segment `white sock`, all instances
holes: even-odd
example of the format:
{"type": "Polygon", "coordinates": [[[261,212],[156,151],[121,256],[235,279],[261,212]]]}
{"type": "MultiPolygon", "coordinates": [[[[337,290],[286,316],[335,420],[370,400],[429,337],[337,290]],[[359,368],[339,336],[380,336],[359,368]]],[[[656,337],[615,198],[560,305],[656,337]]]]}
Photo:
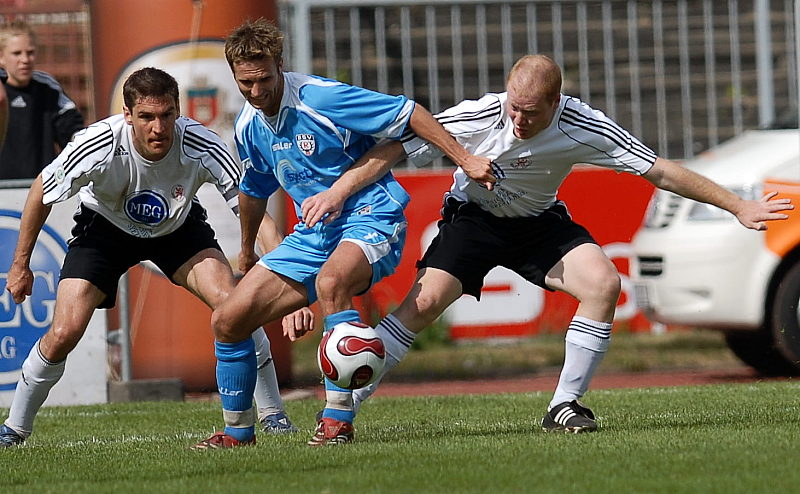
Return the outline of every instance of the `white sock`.
{"type": "Polygon", "coordinates": [[[375,381],[369,385],[353,392],[353,407],[356,414],[357,414],[363,401],[370,397],[377,389],[382,378],[403,359],[408,352],[417,334],[406,328],[394,315],[389,314],[374,328],[383,341],[387,354],[384,368],[375,381]]]}
{"type": "Polygon", "coordinates": [[[271,355],[270,347],[270,343],[265,330],[259,328],[251,334],[255,344],[257,363],[257,378],[254,393],[255,402],[258,409],[258,419],[261,420],[266,416],[281,412],[285,409],[280,394],[274,362],[271,355]]]}
{"type": "Polygon", "coordinates": [[[612,324],[594,321],[580,316],[575,316],[571,322],[565,338],[565,360],[556,390],[549,406],[551,408],[561,403],[578,399],[583,396],[588,388],[597,367],[602,360],[608,348],[610,341],[612,324]]]}
{"type": "Polygon", "coordinates": [[[6,425],[27,438],[32,433],[34,418],[49,394],[50,389],[60,380],[64,373],[66,360],[56,363],[50,362],[43,357],[39,351],[39,342],[37,341],[22,365],[22,374],[16,388],[6,425]]]}

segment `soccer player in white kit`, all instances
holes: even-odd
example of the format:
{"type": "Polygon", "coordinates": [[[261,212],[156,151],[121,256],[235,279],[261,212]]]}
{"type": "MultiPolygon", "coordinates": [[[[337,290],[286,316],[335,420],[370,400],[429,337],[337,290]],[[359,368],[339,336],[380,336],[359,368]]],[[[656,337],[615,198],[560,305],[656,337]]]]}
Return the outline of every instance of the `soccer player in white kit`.
{"type": "MultiPolygon", "coordinates": [[[[18,305],[32,292],[33,276],[28,264],[38,235],[53,205],[79,193],[81,202],[60,276],[52,325],[46,334],[37,342],[23,364],[8,419],[0,428],[0,448],[21,444],[32,433],[34,419],[52,387],[63,375],[67,356],[81,338],[95,309],[114,307],[119,277],[139,261],[152,260],[173,283],[184,287],[213,309],[219,305],[234,287],[233,271],[216,241],[214,232],[206,220],[206,212],[194,196],[203,183],[212,183],[238,215],[238,188],[241,172],[222,139],[196,121],[180,116],[178,85],[172,76],[156,68],[145,68],[132,73],[123,86],[124,112],[103,120],[78,133],[59,156],[42,171],[30,189],[23,212],[18,241],[6,287],[18,305]]],[[[267,338],[263,331],[253,332],[260,364],[256,397],[265,431],[272,433],[296,432],[284,411],[267,338]]]]}
{"type": "MultiPolygon", "coordinates": [[[[663,159],[606,116],[577,99],[561,94],[561,69],[547,56],[531,55],[518,60],[509,74],[506,93],[488,94],[476,101],[465,101],[435,116],[470,153],[493,159],[496,182],[491,190],[467,178],[460,168],[455,171],[453,185],[445,197],[438,234],[418,264],[418,276],[402,304],[376,327],[387,349],[386,372],[402,360],[417,335],[464,293],[479,298],[484,277],[494,266],[505,266],[544,289],[562,291],[578,299],[578,307],[566,333],[565,361],[555,393],[540,424],[545,431],[585,432],[597,430],[594,413],[578,401],[586,391],[593,375],[608,348],[615,309],[620,292],[620,277],[615,267],[585,228],[573,222],[565,204],[557,199],[557,189],[576,163],[589,163],[641,176],[658,187],[732,212],[744,227],[764,231],[767,221],[787,218],[781,211],[793,208],[788,199],[773,199],[774,192],[757,201],[746,200],[674,162],[663,159]]],[[[424,164],[441,154],[420,138],[411,136],[402,143],[377,146],[363,158],[395,163],[406,152],[411,163],[424,164]]],[[[353,392],[355,409],[376,390],[379,382],[353,392]]]]}

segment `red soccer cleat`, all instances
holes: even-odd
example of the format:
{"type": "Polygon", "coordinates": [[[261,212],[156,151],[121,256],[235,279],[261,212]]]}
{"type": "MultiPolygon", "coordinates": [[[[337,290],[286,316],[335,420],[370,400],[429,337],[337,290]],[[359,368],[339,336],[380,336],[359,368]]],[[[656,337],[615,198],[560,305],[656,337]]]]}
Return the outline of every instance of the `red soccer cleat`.
{"type": "Polygon", "coordinates": [[[354,438],[354,432],[353,425],[347,422],[340,421],[330,418],[321,418],[318,422],[314,435],[306,444],[310,446],[319,446],[345,444],[353,442],[354,438]]]}
{"type": "Polygon", "coordinates": [[[207,439],[201,441],[190,448],[194,450],[221,449],[232,448],[237,447],[255,445],[256,441],[255,434],[252,439],[248,441],[240,441],[222,432],[217,432],[207,439]]]}

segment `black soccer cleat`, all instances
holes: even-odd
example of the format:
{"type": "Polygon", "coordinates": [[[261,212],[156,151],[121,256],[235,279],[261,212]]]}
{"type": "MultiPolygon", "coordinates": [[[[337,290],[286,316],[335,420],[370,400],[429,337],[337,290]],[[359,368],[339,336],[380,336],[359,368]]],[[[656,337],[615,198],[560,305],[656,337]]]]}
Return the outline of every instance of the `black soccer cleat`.
{"type": "Polygon", "coordinates": [[[569,402],[564,402],[554,407],[547,412],[543,418],[541,423],[542,429],[546,432],[552,432],[556,431],[560,432],[573,433],[593,432],[597,430],[597,425],[594,414],[590,409],[584,406],[577,399],[569,402]]]}
{"type": "Polygon", "coordinates": [[[292,424],[285,412],[280,412],[263,417],[261,420],[260,418],[260,423],[265,433],[275,435],[289,434],[299,432],[298,428],[292,424]]]}

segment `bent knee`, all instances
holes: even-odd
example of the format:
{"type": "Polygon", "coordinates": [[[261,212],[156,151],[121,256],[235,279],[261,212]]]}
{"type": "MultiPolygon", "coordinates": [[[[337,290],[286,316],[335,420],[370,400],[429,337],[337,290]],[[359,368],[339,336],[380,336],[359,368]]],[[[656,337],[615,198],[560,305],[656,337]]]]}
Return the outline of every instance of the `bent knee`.
{"type": "Polygon", "coordinates": [[[56,362],[63,360],[76,347],[84,332],[84,329],[67,326],[60,325],[56,326],[52,326],[48,332],[44,336],[40,345],[40,350],[45,358],[51,361],[56,362]]]}
{"type": "Polygon", "coordinates": [[[589,293],[591,293],[593,298],[604,300],[616,304],[621,292],[621,278],[618,272],[615,270],[607,270],[593,277],[589,284],[589,293]]]}
{"type": "Polygon", "coordinates": [[[415,297],[404,301],[393,313],[397,317],[404,322],[405,326],[410,330],[417,333],[434,322],[443,312],[449,306],[449,301],[442,300],[440,297],[419,294],[415,297]]]}
{"type": "Polygon", "coordinates": [[[215,339],[222,342],[234,342],[243,339],[240,333],[239,327],[236,323],[236,320],[230,310],[226,310],[224,304],[213,311],[211,319],[211,326],[215,339]]]}
{"type": "Polygon", "coordinates": [[[321,299],[329,298],[334,294],[338,292],[337,287],[341,289],[340,281],[336,276],[320,273],[315,280],[315,286],[317,293],[317,297],[321,299]]]}
{"type": "Polygon", "coordinates": [[[316,289],[319,297],[331,297],[343,292],[353,295],[367,288],[370,280],[357,277],[340,276],[334,273],[328,273],[321,271],[315,281],[316,289]]]}

